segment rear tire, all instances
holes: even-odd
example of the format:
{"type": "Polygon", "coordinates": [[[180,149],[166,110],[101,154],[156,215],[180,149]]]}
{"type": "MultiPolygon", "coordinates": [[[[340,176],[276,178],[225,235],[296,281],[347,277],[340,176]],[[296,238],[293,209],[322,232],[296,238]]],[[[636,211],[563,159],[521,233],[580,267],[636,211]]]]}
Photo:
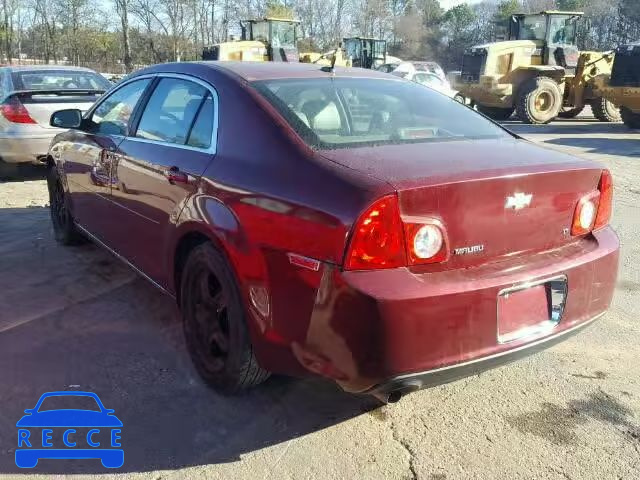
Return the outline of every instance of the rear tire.
{"type": "Polygon", "coordinates": [[[210,243],[204,243],[194,248],[189,255],[183,268],[180,285],[180,307],[183,318],[186,343],[193,362],[198,372],[207,384],[220,393],[233,394],[257,385],[266,380],[270,374],[260,367],[254,354],[249,335],[246,313],[234,275],[225,257],[210,243]]]}
{"type": "Polygon", "coordinates": [[[559,112],[558,116],[559,118],[568,119],[572,119],[578,116],[584,110],[584,106],[580,107],[567,110],[561,111],[559,112]]]}
{"type": "Polygon", "coordinates": [[[623,106],[620,110],[622,120],[627,127],[635,130],[640,129],[640,114],[632,112],[631,110],[623,106]]]}
{"type": "Polygon", "coordinates": [[[529,124],[547,124],[557,117],[562,107],[563,100],[559,85],[550,77],[539,76],[529,80],[522,85],[518,94],[516,104],[516,110],[518,118],[523,122],[529,124]]]}
{"type": "Polygon", "coordinates": [[[64,189],[57,170],[55,166],[50,166],[47,172],[47,182],[49,194],[50,213],[55,237],[56,241],[64,245],[75,245],[86,242],[86,238],[79,232],[75,225],[70,209],[69,197],[64,189]]]}
{"type": "Polygon", "coordinates": [[[593,113],[595,118],[602,122],[617,122],[621,121],[621,114],[619,108],[609,101],[602,97],[596,97],[591,101],[591,105],[593,113]]]}
{"type": "Polygon", "coordinates": [[[477,110],[484,115],[496,121],[505,121],[509,119],[513,114],[515,108],[505,108],[485,106],[477,103],[477,110]]]}

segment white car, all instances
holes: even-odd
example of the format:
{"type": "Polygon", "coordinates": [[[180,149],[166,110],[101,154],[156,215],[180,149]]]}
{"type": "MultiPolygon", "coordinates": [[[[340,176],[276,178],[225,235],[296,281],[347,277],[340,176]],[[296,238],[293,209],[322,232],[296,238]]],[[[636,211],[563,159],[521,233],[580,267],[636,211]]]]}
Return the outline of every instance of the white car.
{"type": "Polygon", "coordinates": [[[395,75],[436,90],[464,104],[464,97],[451,87],[450,83],[439,75],[435,73],[421,70],[418,70],[412,63],[402,63],[394,70],[391,73],[395,75]]]}

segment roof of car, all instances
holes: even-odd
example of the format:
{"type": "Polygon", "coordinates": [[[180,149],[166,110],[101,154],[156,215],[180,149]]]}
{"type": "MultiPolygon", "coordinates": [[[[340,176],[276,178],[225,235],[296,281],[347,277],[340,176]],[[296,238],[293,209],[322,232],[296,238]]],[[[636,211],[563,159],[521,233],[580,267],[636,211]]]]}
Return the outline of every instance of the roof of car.
{"type": "Polygon", "coordinates": [[[63,65],[6,65],[2,67],[12,71],[19,71],[42,70],[53,70],[58,71],[62,70],[75,71],[81,71],[94,72],[90,68],[63,65]]]}
{"type": "Polygon", "coordinates": [[[372,78],[390,78],[387,74],[373,70],[358,68],[349,68],[335,67],[333,73],[322,70],[322,66],[317,64],[309,63],[267,62],[216,61],[214,62],[197,62],[215,69],[230,72],[248,81],[290,78],[318,78],[327,77],[333,75],[337,77],[372,78]]]}

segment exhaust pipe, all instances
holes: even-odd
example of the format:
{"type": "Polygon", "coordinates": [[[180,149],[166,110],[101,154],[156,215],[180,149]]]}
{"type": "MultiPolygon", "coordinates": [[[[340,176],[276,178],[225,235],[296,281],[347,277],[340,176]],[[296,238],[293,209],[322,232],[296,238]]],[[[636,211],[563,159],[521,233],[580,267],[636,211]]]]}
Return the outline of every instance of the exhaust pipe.
{"type": "Polygon", "coordinates": [[[371,394],[380,401],[385,404],[397,403],[407,394],[419,390],[421,387],[421,383],[413,382],[409,382],[397,385],[394,389],[387,391],[382,391],[372,392],[371,394]]]}
{"type": "Polygon", "coordinates": [[[402,398],[403,394],[400,390],[390,392],[378,392],[372,393],[372,397],[373,396],[378,399],[381,403],[385,404],[396,403],[402,398]]]}

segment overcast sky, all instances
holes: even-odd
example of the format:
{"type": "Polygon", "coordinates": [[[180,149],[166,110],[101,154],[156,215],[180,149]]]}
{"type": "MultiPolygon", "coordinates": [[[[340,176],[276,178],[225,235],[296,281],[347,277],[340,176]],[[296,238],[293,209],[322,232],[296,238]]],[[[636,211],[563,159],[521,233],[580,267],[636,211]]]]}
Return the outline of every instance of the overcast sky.
{"type": "Polygon", "coordinates": [[[440,0],[440,5],[445,9],[451,8],[453,6],[463,3],[468,3],[470,4],[477,3],[481,0],[440,0]]]}

